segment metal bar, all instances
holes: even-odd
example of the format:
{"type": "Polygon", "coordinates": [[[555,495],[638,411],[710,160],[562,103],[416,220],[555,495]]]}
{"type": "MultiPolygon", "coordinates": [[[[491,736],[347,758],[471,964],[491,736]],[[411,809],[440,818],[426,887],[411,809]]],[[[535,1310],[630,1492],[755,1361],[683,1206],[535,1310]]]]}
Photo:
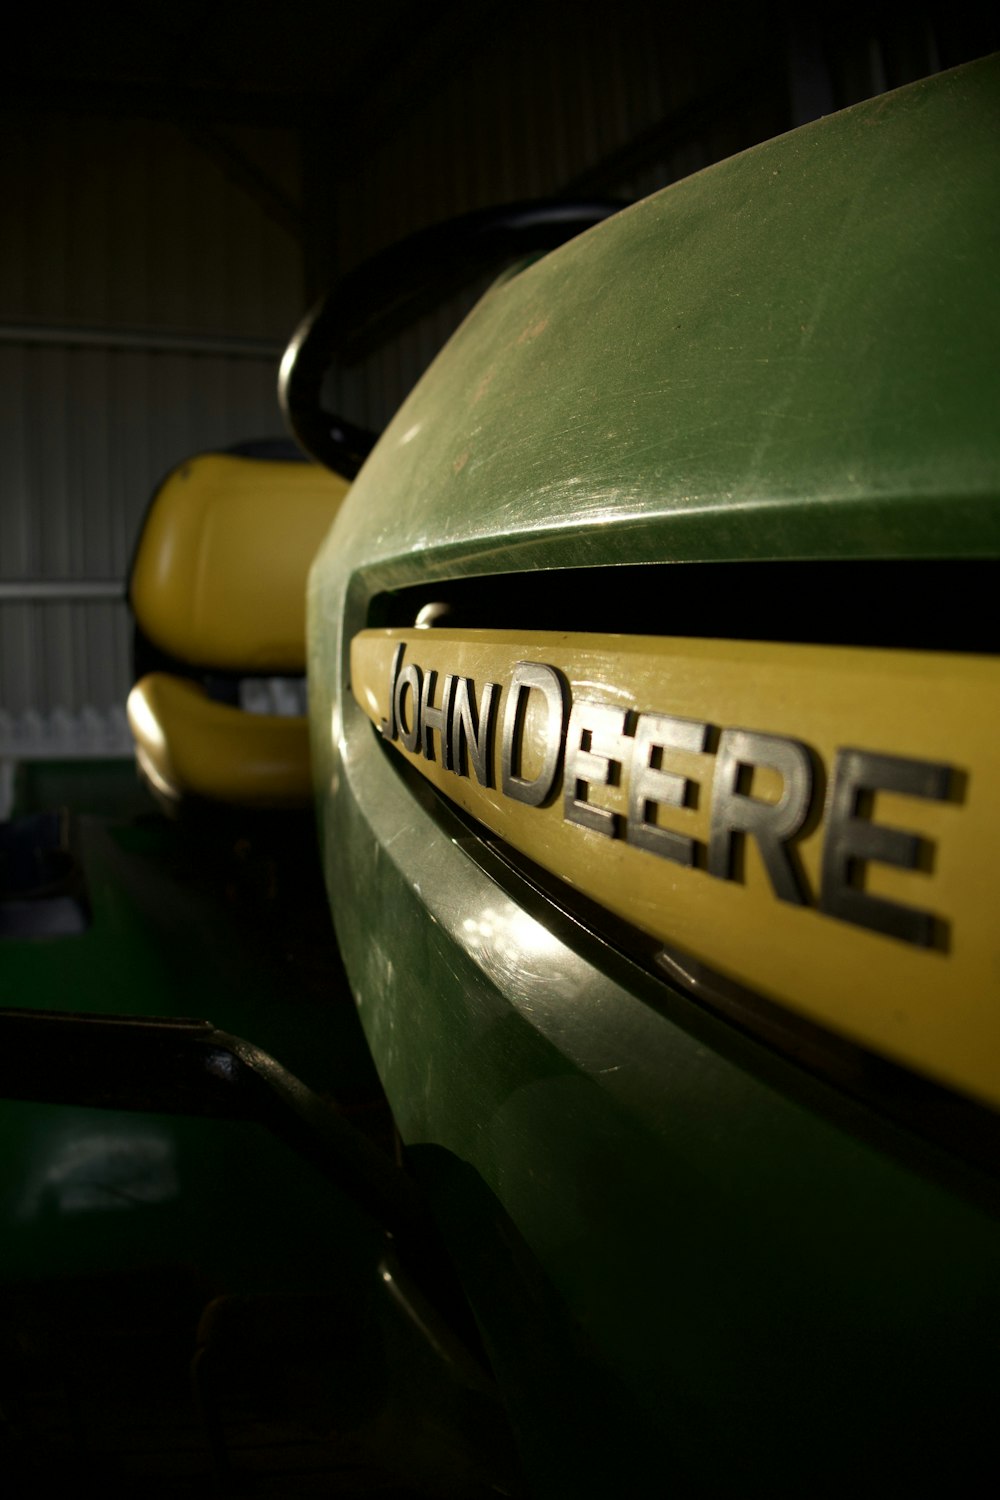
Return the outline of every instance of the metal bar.
{"type": "Polygon", "coordinates": [[[200,120],[189,120],[181,126],[185,134],[197,148],[205,152],[237,187],[246,192],[263,211],[282,228],[300,242],[304,233],[302,211],[276,183],[229,140],[210,124],[200,120]]]}
{"type": "Polygon", "coordinates": [[[421,1190],[413,1180],[339,1112],[335,1103],[313,1091],[272,1057],[246,1040],[218,1030],[207,1020],[22,1010],[0,1007],[0,1099],[254,1121],[268,1129],[321,1172],[392,1238],[396,1251],[411,1276],[477,1365],[483,1361],[478,1336],[461,1288],[421,1190]]]}
{"type": "Polygon", "coordinates": [[[392,1233],[423,1231],[429,1227],[423,1203],[413,1182],[338,1112],[270,1056],[244,1040],[216,1029],[210,1022],[197,1019],[129,1017],[2,1008],[0,1016],[0,1097],[121,1109],[249,1119],[268,1126],[310,1158],[392,1233]]]}
{"type": "Polygon", "coordinates": [[[0,603],[9,602],[124,601],[126,597],[126,587],[122,579],[76,579],[54,580],[32,579],[0,579],[0,603]]]}
{"type": "Polygon", "coordinates": [[[264,339],[251,339],[217,334],[175,333],[156,329],[95,328],[25,323],[1,323],[0,328],[0,344],[21,344],[75,348],[100,348],[115,351],[188,355],[213,355],[228,358],[271,362],[280,359],[284,346],[264,339]]]}
{"type": "Polygon", "coordinates": [[[248,84],[240,87],[187,85],[149,78],[136,81],[103,77],[91,79],[64,77],[49,79],[36,74],[22,77],[12,74],[0,92],[0,116],[19,118],[41,114],[89,115],[104,119],[153,119],[178,124],[188,119],[205,119],[215,124],[222,122],[241,125],[296,128],[308,122],[314,108],[322,99],[299,88],[293,91],[265,88],[248,84]]]}

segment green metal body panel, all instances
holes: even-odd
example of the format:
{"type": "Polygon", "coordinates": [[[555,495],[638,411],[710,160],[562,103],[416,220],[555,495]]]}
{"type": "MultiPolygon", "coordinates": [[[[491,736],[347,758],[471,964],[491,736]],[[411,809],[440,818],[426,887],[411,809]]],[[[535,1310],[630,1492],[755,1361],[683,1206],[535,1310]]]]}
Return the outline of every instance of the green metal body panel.
{"type": "MultiPolygon", "coordinates": [[[[354,588],[367,591],[449,573],[655,560],[993,554],[997,547],[995,358],[1000,326],[996,289],[1000,91],[997,62],[990,60],[859,106],[715,166],[619,214],[484,297],[388,428],[335,532],[326,568],[362,573],[354,588]]],[[[347,623],[364,619],[364,598],[347,623]]]]}
{"type": "MultiPolygon", "coordinates": [[[[533,1494],[832,1494],[947,1482],[960,1490],[991,1456],[1000,1311],[997,1195],[989,1179],[837,1091],[649,974],[540,894],[399,768],[349,694],[347,648],[390,590],[476,576],[634,563],[997,557],[1000,546],[997,350],[1000,346],[1000,67],[991,59],[860,106],[744,154],[626,211],[495,288],[476,308],[400,411],[362,472],[313,570],[310,589],[310,688],[318,805],[331,909],[362,1022],[404,1139],[448,1234],[519,1434],[533,1494]]],[[[509,625],[519,625],[515,580],[510,581],[509,625]]],[[[684,633],[664,599],[665,633],[684,633]]]]}

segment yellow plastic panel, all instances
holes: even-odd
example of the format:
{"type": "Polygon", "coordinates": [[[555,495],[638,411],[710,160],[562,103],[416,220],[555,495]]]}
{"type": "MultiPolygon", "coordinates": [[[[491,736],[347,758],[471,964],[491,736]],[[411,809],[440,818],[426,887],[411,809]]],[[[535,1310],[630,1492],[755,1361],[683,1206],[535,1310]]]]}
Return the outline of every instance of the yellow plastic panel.
{"type": "Polygon", "coordinates": [[[142,679],[129,694],[127,710],[139,764],[157,791],[175,801],[192,796],[244,806],[285,807],[307,805],[312,801],[307,718],[251,714],[211,700],[197,684],[157,672],[142,679]]]}
{"type": "Polygon", "coordinates": [[[308,568],[349,487],[346,480],[314,465],[209,454],[191,459],[169,475],[156,495],[140,541],[131,582],[131,602],[140,627],[158,647],[191,664],[225,669],[282,673],[302,673],[305,662],[305,591],[308,568]]]}
{"type": "Polygon", "coordinates": [[[453,801],[524,854],[669,948],[855,1041],[995,1105],[1000,1104],[1000,929],[996,921],[996,857],[1000,844],[1000,662],[990,657],[724,641],[432,629],[361,632],[351,646],[352,691],[362,709],[415,767],[453,801]],[[777,827],[783,797],[798,815],[770,863],[756,835],[734,833],[730,864],[711,853],[715,828],[770,807],[777,827]],[[492,740],[479,777],[470,737],[483,727],[485,684],[493,683],[492,740]],[[534,667],[541,667],[543,681],[563,683],[564,704],[530,684],[534,667]],[[850,767],[867,766],[873,789],[850,788],[850,767]],[[523,799],[536,795],[547,762],[554,779],[540,806],[523,799]],[[872,928],[871,914],[889,911],[899,932],[872,928]],[[504,780],[504,748],[521,783],[504,780]],[[656,747],[688,738],[688,748],[656,747]]]}

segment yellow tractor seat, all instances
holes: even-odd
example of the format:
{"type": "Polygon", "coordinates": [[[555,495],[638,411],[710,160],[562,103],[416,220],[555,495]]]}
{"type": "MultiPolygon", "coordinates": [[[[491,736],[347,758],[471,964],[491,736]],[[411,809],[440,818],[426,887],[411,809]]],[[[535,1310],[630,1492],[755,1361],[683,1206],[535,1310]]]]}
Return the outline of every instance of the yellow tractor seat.
{"type": "Polygon", "coordinates": [[[128,715],[140,767],[156,793],[169,802],[200,799],[252,807],[285,807],[308,804],[311,798],[307,716],[249,712],[237,705],[255,696],[240,690],[260,679],[303,676],[305,669],[305,593],[308,568],[349,487],[347,480],[288,454],[279,458],[236,452],[198,455],[172,471],[154,494],[136,549],[128,593],[136,624],[137,681],[128,698],[128,715]]]}

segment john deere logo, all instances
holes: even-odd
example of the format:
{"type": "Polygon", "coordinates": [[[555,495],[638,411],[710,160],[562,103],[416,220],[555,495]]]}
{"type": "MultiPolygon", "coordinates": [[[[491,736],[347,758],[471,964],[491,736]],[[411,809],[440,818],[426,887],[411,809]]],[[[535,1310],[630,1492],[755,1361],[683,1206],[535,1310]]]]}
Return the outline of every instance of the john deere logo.
{"type": "MultiPolygon", "coordinates": [[[[711,639],[448,628],[359,631],[351,643],[351,688],[356,701],[401,757],[481,829],[668,952],[900,1062],[1000,1108],[1000,980],[994,878],[1000,838],[1000,659],[984,655],[711,639]]],[[[365,740],[350,721],[342,790],[365,760],[365,740]]],[[[407,790],[391,780],[379,783],[398,814],[407,790]]]]}
{"type": "Polygon", "coordinates": [[[866,866],[877,864],[911,870],[934,864],[935,847],[913,833],[878,822],[870,808],[876,792],[944,802],[956,796],[956,779],[951,765],[854,746],[837,747],[829,763],[809,743],[755,727],[721,726],[671,713],[668,704],[653,711],[574,694],[565,673],[544,661],[517,661],[505,683],[426,668],[408,659],[404,642],[393,651],[388,683],[389,715],[381,724],[382,734],[414,756],[519,803],[540,809],[559,804],[564,821],[723,881],[739,880],[744,841],[754,840],[776,898],[926,948],[943,941],[942,922],[934,913],[877,894],[864,886],[866,866]],[[710,804],[707,842],[660,824],[658,809],[689,807],[706,795],[710,804]],[[703,782],[663,767],[664,753],[680,750],[712,757],[711,777],[703,782]],[[819,886],[811,887],[797,850],[799,840],[823,821],[819,886]],[[532,706],[545,731],[535,738],[529,769],[525,727],[532,706]],[[780,789],[773,800],[754,793],[754,778],[762,772],[780,789]],[[623,787],[625,812],[616,811],[601,800],[607,787],[623,787]]]}

